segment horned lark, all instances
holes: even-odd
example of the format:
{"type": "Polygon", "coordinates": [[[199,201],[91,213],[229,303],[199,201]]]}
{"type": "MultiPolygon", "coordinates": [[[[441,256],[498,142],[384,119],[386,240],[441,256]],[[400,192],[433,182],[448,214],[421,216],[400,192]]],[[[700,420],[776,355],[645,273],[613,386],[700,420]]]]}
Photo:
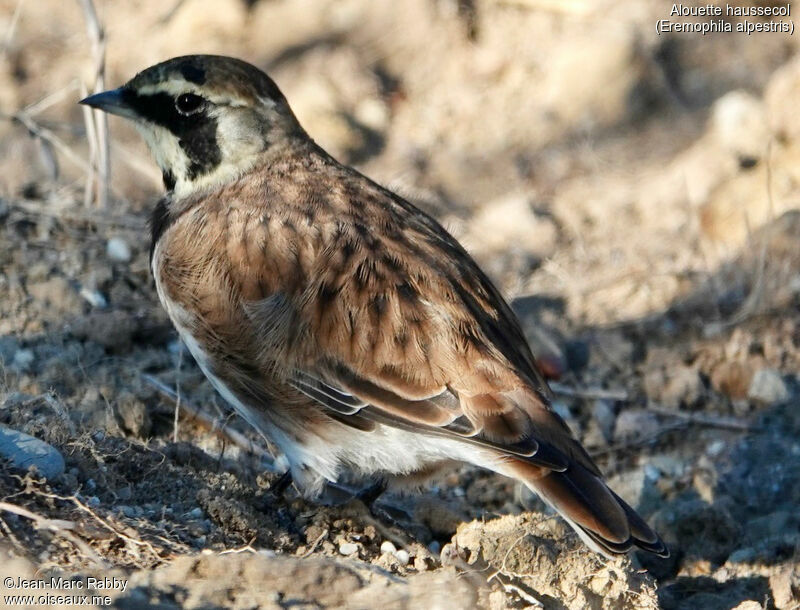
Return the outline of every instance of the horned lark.
{"type": "Polygon", "coordinates": [[[131,119],[144,137],[162,173],[167,192],[153,211],[151,265],[159,298],[206,377],[233,408],[287,456],[293,481],[308,496],[345,472],[368,479],[420,476],[456,462],[468,462],[522,481],[562,515],[590,547],[604,554],[621,554],[635,546],[665,557],[669,553],[659,536],[604,483],[600,471],[549,404],[547,388],[512,310],[470,256],[436,221],[399,196],[333,159],[304,132],[276,84],[257,68],[239,60],[216,56],[185,56],[149,67],[120,88],[87,97],[82,103],[131,119]]]}

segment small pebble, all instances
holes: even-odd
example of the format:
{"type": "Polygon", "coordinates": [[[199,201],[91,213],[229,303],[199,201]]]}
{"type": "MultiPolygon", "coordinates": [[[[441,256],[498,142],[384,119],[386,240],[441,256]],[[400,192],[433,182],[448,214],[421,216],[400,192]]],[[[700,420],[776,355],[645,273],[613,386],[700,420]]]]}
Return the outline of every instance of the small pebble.
{"type": "Polygon", "coordinates": [[[109,259],[115,262],[120,262],[125,263],[131,261],[131,251],[126,241],[119,237],[113,237],[107,241],[106,253],[109,259]]]}
{"type": "Polygon", "coordinates": [[[341,555],[348,556],[352,555],[358,551],[358,545],[350,542],[340,543],[338,551],[341,555]]]}
{"type": "Polygon", "coordinates": [[[788,400],[790,395],[786,385],[782,378],[781,374],[775,369],[762,369],[755,372],[748,390],[748,396],[751,400],[767,404],[771,404],[788,400]]]}
{"type": "Polygon", "coordinates": [[[396,546],[390,541],[386,540],[381,544],[380,549],[381,553],[388,553],[395,554],[397,551],[396,546]]]}
{"type": "Polygon", "coordinates": [[[89,507],[94,508],[99,507],[101,503],[99,498],[96,496],[92,496],[88,498],[87,503],[89,507]]]}
{"type": "Polygon", "coordinates": [[[644,468],[644,473],[647,480],[653,481],[657,481],[661,477],[661,473],[658,468],[651,464],[647,464],[644,468]]]}
{"type": "Polygon", "coordinates": [[[616,415],[612,401],[603,399],[599,399],[594,402],[592,413],[606,442],[610,442],[613,438],[613,434],[616,421],[616,415]]]}
{"type": "Polygon", "coordinates": [[[441,546],[439,542],[435,540],[429,544],[428,548],[430,552],[434,555],[439,555],[441,550],[441,546]]]}
{"type": "Polygon", "coordinates": [[[104,295],[97,290],[90,289],[86,287],[82,287],[80,290],[80,294],[93,308],[103,309],[108,306],[108,302],[104,295]]]}
{"type": "Polygon", "coordinates": [[[20,349],[14,354],[11,366],[21,372],[29,372],[31,367],[35,360],[35,356],[32,350],[26,348],[24,349],[20,349]]]}
{"type": "Polygon", "coordinates": [[[396,559],[401,566],[405,566],[409,564],[410,558],[410,554],[405,550],[400,548],[395,554],[396,559]]]}
{"type": "Polygon", "coordinates": [[[189,518],[194,519],[199,519],[203,517],[203,512],[201,508],[197,507],[188,512],[188,516],[189,518]]]}

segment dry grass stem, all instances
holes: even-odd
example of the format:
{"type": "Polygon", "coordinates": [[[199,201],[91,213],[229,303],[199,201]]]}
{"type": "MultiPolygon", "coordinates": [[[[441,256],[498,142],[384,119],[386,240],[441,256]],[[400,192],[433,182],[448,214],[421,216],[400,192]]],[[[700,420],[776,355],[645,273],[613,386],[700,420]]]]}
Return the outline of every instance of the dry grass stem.
{"type": "MultiPolygon", "coordinates": [[[[110,152],[108,134],[108,123],[106,114],[98,110],[90,110],[94,125],[97,178],[97,206],[103,209],[108,207],[110,169],[110,152]]],[[[94,65],[94,93],[100,92],[105,89],[105,32],[100,22],[92,0],[78,0],[86,20],[88,36],[90,40],[94,65]]],[[[87,129],[87,137],[91,137],[87,129]]]]}
{"type": "Polygon", "coordinates": [[[554,393],[563,396],[580,398],[585,399],[601,399],[619,401],[628,401],[630,397],[628,393],[624,390],[618,389],[607,389],[599,387],[572,387],[556,382],[551,381],[548,385],[554,393]]]}

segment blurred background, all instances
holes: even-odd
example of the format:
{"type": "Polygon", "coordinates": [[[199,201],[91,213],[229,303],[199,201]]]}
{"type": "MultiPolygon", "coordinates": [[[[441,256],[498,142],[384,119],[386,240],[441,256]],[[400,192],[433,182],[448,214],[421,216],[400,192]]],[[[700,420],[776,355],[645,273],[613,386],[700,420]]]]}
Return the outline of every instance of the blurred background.
{"type": "MultiPolygon", "coordinates": [[[[39,517],[73,523],[65,534],[15,512],[0,512],[0,534],[21,570],[123,570],[146,596],[187,607],[210,594],[200,578],[178,596],[186,571],[202,560],[207,576],[236,574],[219,606],[255,593],[298,587],[307,566],[360,576],[333,598],[328,579],[293,594],[331,608],[391,590],[398,607],[448,591],[441,606],[523,607],[536,598],[553,607],[577,607],[796,608],[800,589],[800,162],[800,61],[796,36],[783,33],[656,33],[673,4],[649,0],[136,0],[95,0],[96,20],[81,0],[0,0],[0,423],[13,432],[0,478],[0,498],[39,517]],[[271,74],[310,135],[333,155],[408,198],[441,221],[471,252],[512,303],[543,366],[554,381],[555,406],[593,453],[619,493],[653,522],[674,550],[668,562],[636,557],[618,569],[574,549],[581,546],[555,522],[530,518],[544,509],[500,477],[463,468],[421,498],[398,498],[414,525],[388,526],[362,511],[317,507],[292,495],[263,504],[264,493],[280,468],[246,427],[231,417],[181,346],[159,306],[148,272],[148,214],[162,190],[159,172],[132,126],[112,116],[107,126],[75,103],[102,80],[115,88],[149,65],[176,55],[215,53],[243,58],[271,74]],[[23,477],[18,467],[29,463],[13,430],[36,436],[54,461],[23,477]],[[488,582],[452,575],[477,560],[504,576],[488,582]],[[241,548],[278,550],[274,556],[195,556],[199,550],[241,548]],[[363,576],[359,564],[373,564],[403,579],[363,576]],[[277,560],[297,578],[270,582],[277,560]],[[103,181],[103,142],[109,142],[110,176],[103,181]],[[467,558],[441,549],[471,548],[467,558]]],[[[785,4],[737,2],[735,7],[785,4]]]]}

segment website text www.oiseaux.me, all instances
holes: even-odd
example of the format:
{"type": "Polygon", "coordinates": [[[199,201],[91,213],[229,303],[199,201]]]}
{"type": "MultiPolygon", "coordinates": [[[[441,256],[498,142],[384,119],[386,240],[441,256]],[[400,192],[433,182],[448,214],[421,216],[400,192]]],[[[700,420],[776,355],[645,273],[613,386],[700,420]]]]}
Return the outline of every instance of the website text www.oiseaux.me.
{"type": "Polygon", "coordinates": [[[8,607],[45,605],[106,606],[111,604],[111,597],[102,592],[111,590],[123,592],[127,589],[127,579],[115,577],[72,579],[60,577],[53,577],[49,579],[39,579],[16,577],[5,577],[2,582],[6,590],[3,595],[3,602],[8,607]]]}

